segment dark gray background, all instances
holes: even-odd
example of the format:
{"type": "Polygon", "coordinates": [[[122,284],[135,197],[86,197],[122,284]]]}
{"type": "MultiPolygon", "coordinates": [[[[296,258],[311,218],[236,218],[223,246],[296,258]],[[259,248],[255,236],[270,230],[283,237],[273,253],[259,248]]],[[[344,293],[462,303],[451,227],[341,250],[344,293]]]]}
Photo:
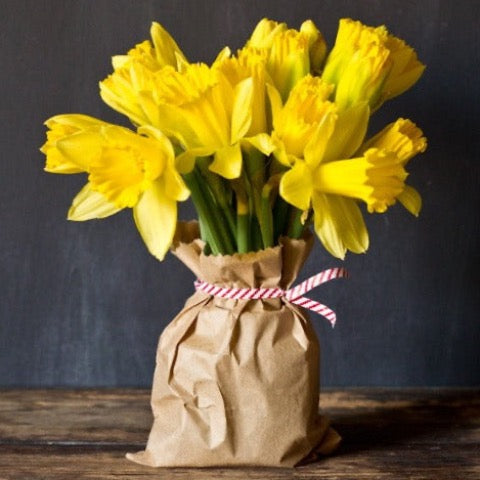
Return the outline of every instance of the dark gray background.
{"type": "MultiPolygon", "coordinates": [[[[370,24],[386,24],[392,32],[411,43],[428,67],[422,80],[409,92],[386,105],[372,120],[374,130],[402,115],[411,118],[423,128],[429,140],[428,152],[412,161],[410,182],[421,191],[425,206],[418,220],[396,206],[385,215],[368,215],[372,246],[366,255],[346,257],[351,280],[333,282],[311,295],[336,309],[340,320],[334,331],[319,317],[314,318],[322,344],[322,385],[476,385],[480,384],[478,271],[479,267],[479,27],[479,1],[336,0],[328,1],[83,0],[0,0],[0,152],[0,386],[150,386],[158,336],[192,291],[192,274],[171,255],[161,264],[146,252],[128,210],[106,220],[83,223],[68,222],[65,218],[70,201],[84,183],[83,176],[60,176],[43,173],[44,158],[37,150],[44,140],[43,120],[57,113],[79,112],[126,124],[125,120],[102,103],[98,93],[98,82],[111,72],[110,57],[149,37],[150,21],[157,20],[171,32],[191,60],[211,61],[222,46],[241,47],[258,20],[265,15],[298,27],[305,18],[313,18],[332,46],[339,17],[349,16],[370,24]]],[[[342,262],[327,257],[318,242],[301,278],[342,262]]],[[[182,214],[187,218],[192,214],[187,207],[182,214]]]]}

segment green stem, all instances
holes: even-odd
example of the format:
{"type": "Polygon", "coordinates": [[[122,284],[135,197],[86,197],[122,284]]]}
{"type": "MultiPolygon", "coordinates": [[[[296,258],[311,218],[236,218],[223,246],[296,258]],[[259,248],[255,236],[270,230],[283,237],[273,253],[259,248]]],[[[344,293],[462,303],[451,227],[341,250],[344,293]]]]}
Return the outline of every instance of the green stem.
{"type": "Polygon", "coordinates": [[[241,178],[236,180],[232,181],[231,185],[235,192],[236,196],[237,222],[236,220],[236,232],[237,248],[239,253],[245,253],[249,251],[251,247],[250,236],[250,218],[249,197],[246,190],[248,186],[245,181],[243,183],[241,178]]]}
{"type": "Polygon", "coordinates": [[[302,210],[292,207],[290,211],[290,218],[287,236],[294,239],[298,239],[302,236],[304,229],[304,224],[302,224],[301,219],[303,213],[302,210]]]}
{"type": "Polygon", "coordinates": [[[264,248],[262,240],[261,232],[258,220],[254,215],[251,219],[251,228],[252,246],[252,250],[254,251],[258,251],[263,249],[264,248]]]}
{"type": "Polygon", "coordinates": [[[198,164],[201,173],[208,185],[220,209],[230,233],[232,241],[234,239],[236,230],[235,220],[235,216],[231,206],[228,200],[229,195],[227,193],[225,184],[222,178],[209,170],[209,165],[212,159],[208,157],[203,157],[196,160],[198,164]]]}
{"type": "Polygon", "coordinates": [[[274,239],[276,243],[281,235],[285,235],[287,229],[289,214],[289,204],[278,195],[275,203],[273,215],[274,217],[274,239]]]}
{"type": "Polygon", "coordinates": [[[273,246],[273,220],[272,209],[270,199],[270,195],[272,190],[272,186],[270,183],[266,183],[262,190],[260,212],[260,216],[259,220],[264,248],[268,248],[273,246]]]}
{"type": "Polygon", "coordinates": [[[262,190],[264,187],[266,167],[266,156],[254,148],[249,148],[245,155],[244,162],[246,176],[251,187],[251,197],[253,201],[253,211],[257,218],[260,228],[263,245],[265,248],[271,244],[268,221],[268,215],[262,210],[264,207],[262,199],[262,190]]]}
{"type": "Polygon", "coordinates": [[[250,251],[249,230],[250,217],[248,213],[246,214],[237,214],[237,243],[238,253],[246,253],[250,251]]]}
{"type": "Polygon", "coordinates": [[[191,197],[202,223],[207,240],[214,255],[221,254],[230,254],[235,251],[227,235],[225,235],[223,226],[218,224],[217,219],[214,213],[216,208],[211,199],[203,184],[202,179],[195,169],[191,172],[183,175],[185,182],[191,193],[191,197]]]}
{"type": "Polygon", "coordinates": [[[211,244],[208,230],[204,224],[203,218],[199,215],[199,223],[201,239],[205,242],[204,252],[206,256],[207,255],[211,254],[212,252],[210,244],[211,244]]]}

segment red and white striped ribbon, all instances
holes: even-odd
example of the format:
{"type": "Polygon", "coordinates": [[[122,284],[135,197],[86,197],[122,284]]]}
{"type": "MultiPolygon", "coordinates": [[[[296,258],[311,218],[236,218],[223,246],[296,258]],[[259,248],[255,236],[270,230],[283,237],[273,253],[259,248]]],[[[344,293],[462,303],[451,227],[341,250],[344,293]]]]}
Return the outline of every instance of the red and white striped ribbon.
{"type": "Polygon", "coordinates": [[[309,278],[293,288],[286,290],[277,287],[271,288],[243,288],[223,287],[200,280],[196,280],[194,284],[197,291],[201,291],[215,297],[240,300],[262,299],[275,298],[284,298],[291,303],[311,310],[325,317],[334,327],[336,320],[336,313],[328,307],[320,303],[303,296],[304,294],[326,282],[338,278],[347,278],[348,274],[347,270],[343,268],[331,268],[317,274],[309,278]]]}

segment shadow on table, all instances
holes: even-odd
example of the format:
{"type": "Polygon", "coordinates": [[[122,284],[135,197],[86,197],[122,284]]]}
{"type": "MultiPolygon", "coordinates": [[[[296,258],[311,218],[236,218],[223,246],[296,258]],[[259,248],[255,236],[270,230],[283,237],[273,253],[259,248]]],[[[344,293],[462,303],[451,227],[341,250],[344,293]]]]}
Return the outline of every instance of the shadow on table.
{"type": "Polygon", "coordinates": [[[468,389],[463,392],[458,390],[453,393],[429,390],[424,392],[412,391],[411,401],[403,391],[401,400],[396,400],[394,395],[390,397],[386,396],[371,407],[365,406],[336,414],[333,408],[330,414],[334,428],[339,432],[343,439],[337,455],[351,454],[372,449],[387,449],[400,444],[416,444],[433,442],[437,444],[452,443],[452,437],[459,434],[459,428],[477,424],[480,418],[480,390],[474,390],[468,389]]]}

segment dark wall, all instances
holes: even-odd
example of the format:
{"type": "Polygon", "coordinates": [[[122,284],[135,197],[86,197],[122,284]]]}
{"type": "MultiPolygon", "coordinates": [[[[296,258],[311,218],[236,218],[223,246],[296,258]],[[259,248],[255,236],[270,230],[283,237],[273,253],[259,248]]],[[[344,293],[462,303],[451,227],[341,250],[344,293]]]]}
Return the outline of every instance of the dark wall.
{"type": "MultiPolygon", "coordinates": [[[[305,18],[313,18],[332,46],[339,18],[349,16],[370,24],[386,24],[391,31],[411,43],[428,67],[422,80],[411,91],[386,105],[373,119],[375,129],[401,116],[410,118],[423,128],[429,140],[428,152],[411,162],[411,183],[422,192],[425,207],[417,220],[397,206],[382,216],[368,215],[372,243],[367,255],[346,257],[351,280],[333,282],[312,294],[337,310],[339,321],[334,331],[319,317],[314,318],[323,347],[322,380],[323,385],[471,385],[480,383],[479,265],[479,53],[480,1],[337,0],[325,1],[155,0],[0,0],[0,358],[0,386],[103,386],[124,385],[148,386],[151,382],[157,338],[192,291],[192,274],[171,255],[161,264],[147,253],[127,210],[106,220],[83,223],[68,222],[65,218],[70,201],[84,183],[84,177],[44,174],[44,159],[37,149],[44,142],[43,120],[57,113],[81,112],[119,123],[126,121],[100,101],[97,82],[110,73],[110,55],[121,53],[148,37],[150,22],[156,19],[171,32],[190,59],[211,61],[222,46],[241,47],[258,20],[265,15],[297,27],[305,18]]],[[[326,255],[318,242],[302,277],[341,263],[326,255]]],[[[192,216],[187,207],[182,216],[192,216]]]]}

